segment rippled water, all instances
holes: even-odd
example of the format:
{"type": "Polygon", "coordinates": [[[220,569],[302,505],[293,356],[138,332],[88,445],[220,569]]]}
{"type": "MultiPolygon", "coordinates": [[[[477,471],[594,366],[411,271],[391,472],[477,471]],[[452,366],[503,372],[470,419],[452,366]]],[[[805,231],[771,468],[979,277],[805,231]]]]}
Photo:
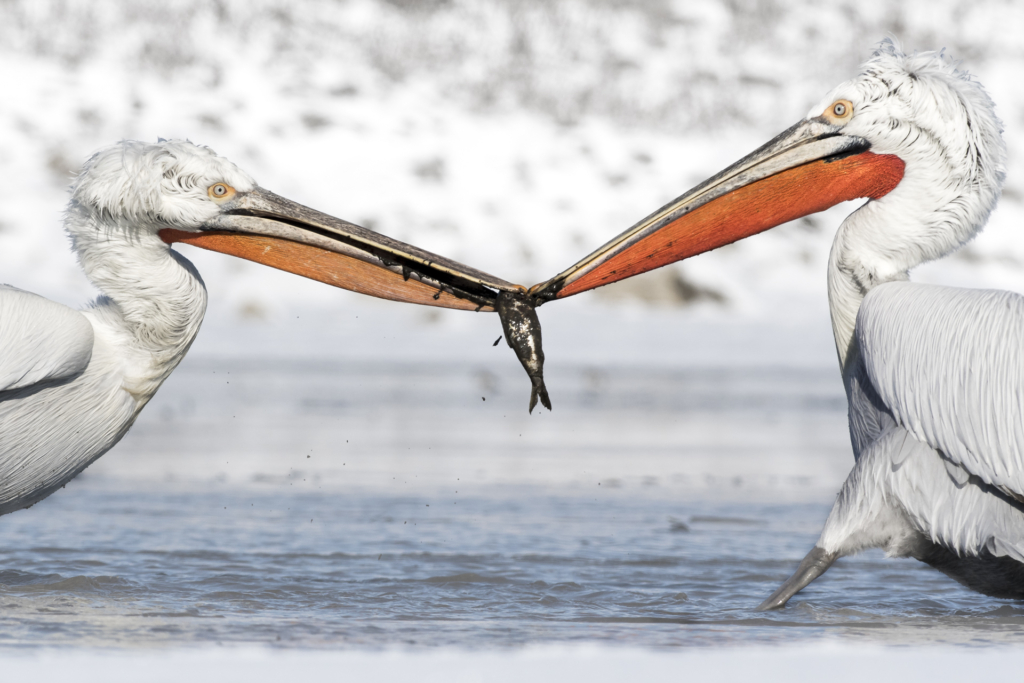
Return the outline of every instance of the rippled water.
{"type": "Polygon", "coordinates": [[[0,645],[116,646],[250,643],[301,646],[453,646],[479,648],[532,644],[595,642],[646,647],[801,642],[826,638],[878,643],[1009,643],[1024,637],[1024,605],[975,595],[916,561],[887,559],[875,552],[844,559],[779,612],[761,615],[752,609],[789,574],[815,540],[849,462],[841,388],[830,369],[659,370],[571,367],[550,371],[555,413],[526,417],[527,383],[516,368],[261,363],[198,358],[185,364],[121,446],[51,499],[0,520],[0,645]]]}
{"type": "Polygon", "coordinates": [[[451,492],[432,495],[284,494],[209,486],[196,491],[110,489],[85,485],[6,525],[0,564],[0,642],[7,644],[146,645],[208,642],[304,645],[451,645],[485,647],[565,641],[595,641],[647,646],[777,643],[832,637],[882,642],[992,643],[1017,640],[1024,632],[1024,607],[971,594],[919,563],[870,554],[841,562],[783,611],[765,615],[751,610],[784,578],[814,539],[827,507],[819,504],[756,504],[653,500],[625,492],[582,497],[528,489],[491,491],[484,496],[451,492]]]}

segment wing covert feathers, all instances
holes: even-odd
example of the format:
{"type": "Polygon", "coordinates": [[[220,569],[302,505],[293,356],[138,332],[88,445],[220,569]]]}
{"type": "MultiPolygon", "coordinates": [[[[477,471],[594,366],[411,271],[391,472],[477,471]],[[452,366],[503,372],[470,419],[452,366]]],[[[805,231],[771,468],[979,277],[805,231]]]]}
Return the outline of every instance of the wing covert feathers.
{"type": "Polygon", "coordinates": [[[91,358],[94,338],[92,325],[80,312],[63,305],[7,285],[0,285],[0,391],[25,388],[38,383],[63,379],[74,376],[85,370],[91,358]]]}
{"type": "Polygon", "coordinates": [[[960,289],[894,281],[873,288],[864,299],[858,315],[856,333],[869,380],[898,423],[919,440],[941,452],[948,460],[1017,500],[1024,501],[1024,296],[1005,291],[960,289]]]}

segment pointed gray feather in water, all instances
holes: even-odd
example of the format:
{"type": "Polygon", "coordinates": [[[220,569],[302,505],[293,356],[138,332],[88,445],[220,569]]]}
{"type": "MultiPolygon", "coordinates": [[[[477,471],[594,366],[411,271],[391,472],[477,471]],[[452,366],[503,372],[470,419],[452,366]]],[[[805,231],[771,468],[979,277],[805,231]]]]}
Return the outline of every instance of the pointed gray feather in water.
{"type": "Polygon", "coordinates": [[[530,378],[532,386],[529,408],[531,414],[539,398],[544,407],[551,411],[551,404],[543,377],[544,354],[542,349],[541,326],[533,304],[527,294],[504,292],[498,294],[495,307],[501,320],[507,343],[515,352],[530,378]]]}

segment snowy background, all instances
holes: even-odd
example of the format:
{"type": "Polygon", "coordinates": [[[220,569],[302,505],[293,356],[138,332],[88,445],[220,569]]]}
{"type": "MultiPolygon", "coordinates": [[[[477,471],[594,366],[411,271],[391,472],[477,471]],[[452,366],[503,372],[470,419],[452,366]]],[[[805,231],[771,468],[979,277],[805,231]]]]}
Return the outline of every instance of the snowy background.
{"type": "MultiPolygon", "coordinates": [[[[832,85],[852,76],[880,39],[891,33],[909,50],[945,48],[986,85],[1007,128],[1010,162],[1006,193],[983,236],[956,257],[921,268],[917,279],[1024,290],[1024,238],[1017,229],[1024,217],[1024,90],[1019,84],[1024,68],[1024,4],[1006,1],[831,2],[718,1],[352,0],[347,2],[264,0],[176,0],[143,3],[6,0],[0,8],[0,280],[77,306],[93,294],[68,248],[59,224],[69,178],[94,150],[120,139],[186,138],[208,145],[250,171],[265,188],[526,285],[546,279],[650,212],[798,120],[832,85]]],[[[852,206],[842,206],[727,248],[579,298],[572,306],[685,307],[695,319],[806,321],[827,326],[824,273],[834,229],[852,206]]],[[[373,302],[246,262],[181,247],[197,264],[211,291],[211,314],[223,321],[282,322],[298,309],[328,314],[395,304],[373,302]]],[[[409,319],[444,326],[460,314],[421,312],[409,319]]]]}

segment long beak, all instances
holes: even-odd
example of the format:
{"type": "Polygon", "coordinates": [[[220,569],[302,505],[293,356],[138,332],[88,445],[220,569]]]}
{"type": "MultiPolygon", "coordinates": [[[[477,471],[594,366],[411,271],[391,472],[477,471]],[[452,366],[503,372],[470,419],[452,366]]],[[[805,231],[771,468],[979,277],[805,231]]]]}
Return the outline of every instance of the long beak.
{"type": "Polygon", "coordinates": [[[524,293],[525,287],[510,283],[480,271],[293,202],[260,187],[238,196],[222,206],[222,213],[204,225],[198,233],[164,228],[159,234],[166,243],[181,242],[257,262],[335,286],[384,299],[466,310],[487,311],[494,310],[499,292],[524,293]]]}
{"type": "Polygon", "coordinates": [[[818,117],[801,121],[759,149],[658,210],[554,278],[530,288],[529,293],[538,303],[563,298],[629,277],[722,246],[842,202],[857,198],[879,199],[893,189],[903,177],[904,162],[896,156],[870,153],[870,143],[862,138],[842,134],[842,128],[818,117]]]}

